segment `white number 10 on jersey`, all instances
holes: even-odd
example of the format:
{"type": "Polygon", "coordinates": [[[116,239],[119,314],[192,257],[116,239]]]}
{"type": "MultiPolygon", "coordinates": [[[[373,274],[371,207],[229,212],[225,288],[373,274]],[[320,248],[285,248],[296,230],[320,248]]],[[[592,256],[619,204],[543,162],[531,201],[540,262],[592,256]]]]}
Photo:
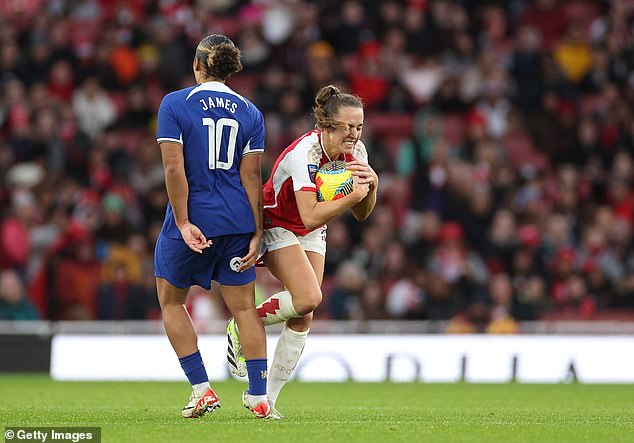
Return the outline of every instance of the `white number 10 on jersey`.
{"type": "Polygon", "coordinates": [[[215,121],[211,118],[202,118],[203,125],[208,127],[209,155],[209,168],[213,170],[218,169],[229,170],[232,166],[235,153],[236,142],[239,125],[238,121],[228,118],[222,118],[215,121]],[[229,136],[228,140],[223,140],[224,127],[229,127],[229,136]],[[226,161],[221,161],[221,151],[226,149],[226,161]]]}

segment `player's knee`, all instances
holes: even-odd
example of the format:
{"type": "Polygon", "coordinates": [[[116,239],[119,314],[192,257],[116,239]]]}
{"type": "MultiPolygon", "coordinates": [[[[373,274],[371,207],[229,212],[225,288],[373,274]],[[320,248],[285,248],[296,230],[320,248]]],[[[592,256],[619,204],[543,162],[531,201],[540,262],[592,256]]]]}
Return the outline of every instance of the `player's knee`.
{"type": "Polygon", "coordinates": [[[164,311],[168,309],[178,308],[183,306],[185,302],[185,298],[181,297],[165,295],[159,295],[158,299],[161,310],[164,311]]]}
{"type": "Polygon", "coordinates": [[[177,303],[171,303],[168,301],[159,299],[159,305],[162,312],[163,310],[163,312],[167,310],[172,309],[179,306],[177,303]]]}
{"type": "Polygon", "coordinates": [[[309,313],[313,311],[321,304],[322,298],[322,290],[318,287],[307,292],[304,301],[304,308],[305,313],[309,313]]]}

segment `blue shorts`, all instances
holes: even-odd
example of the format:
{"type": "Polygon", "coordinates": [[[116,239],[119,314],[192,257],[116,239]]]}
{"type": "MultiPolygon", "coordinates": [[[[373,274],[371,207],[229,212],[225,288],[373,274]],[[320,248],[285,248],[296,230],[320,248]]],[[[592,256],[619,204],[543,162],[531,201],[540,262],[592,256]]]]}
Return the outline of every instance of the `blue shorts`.
{"type": "Polygon", "coordinates": [[[173,239],[161,234],[157,240],[154,257],[155,276],[166,280],[171,284],[180,288],[187,288],[196,284],[206,289],[211,289],[211,281],[214,280],[223,285],[232,286],[240,286],[254,281],[256,277],[255,266],[241,273],[231,269],[230,262],[236,257],[240,258],[247,254],[252,234],[229,235],[212,238],[212,245],[200,254],[191,250],[182,239],[173,239]]]}

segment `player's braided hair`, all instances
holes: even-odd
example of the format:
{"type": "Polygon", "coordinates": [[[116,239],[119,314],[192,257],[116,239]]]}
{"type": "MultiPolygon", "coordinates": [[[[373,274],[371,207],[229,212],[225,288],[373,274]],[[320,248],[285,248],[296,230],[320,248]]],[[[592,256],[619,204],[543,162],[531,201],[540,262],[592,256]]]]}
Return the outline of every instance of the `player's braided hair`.
{"type": "Polygon", "coordinates": [[[361,100],[358,96],[347,93],[342,93],[335,85],[326,85],[319,90],[315,99],[315,106],[313,109],[313,114],[316,120],[316,127],[322,129],[334,128],[336,124],[334,117],[337,113],[340,107],[345,106],[363,108],[363,104],[361,100]]]}
{"type": "Polygon", "coordinates": [[[201,40],[196,49],[196,58],[202,62],[203,71],[206,77],[210,77],[224,81],[232,74],[242,70],[241,55],[240,51],[229,38],[223,35],[212,34],[201,40]]]}

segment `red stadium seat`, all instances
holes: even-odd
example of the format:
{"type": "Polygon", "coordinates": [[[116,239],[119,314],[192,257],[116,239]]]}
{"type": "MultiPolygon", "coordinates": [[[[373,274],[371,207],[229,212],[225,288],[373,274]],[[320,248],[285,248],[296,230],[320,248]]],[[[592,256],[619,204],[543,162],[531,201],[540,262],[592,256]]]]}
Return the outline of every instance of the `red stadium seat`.
{"type": "Polygon", "coordinates": [[[570,0],[564,4],[565,15],[572,21],[578,21],[583,23],[588,26],[600,13],[598,2],[587,0],[570,0]]]}
{"type": "Polygon", "coordinates": [[[227,83],[230,87],[241,95],[244,96],[250,100],[254,98],[256,91],[260,81],[261,76],[259,74],[255,74],[241,73],[240,75],[232,76],[227,83]]]}
{"type": "Polygon", "coordinates": [[[125,112],[127,105],[127,98],[125,92],[110,92],[108,95],[110,99],[113,103],[116,109],[117,116],[121,116],[125,112]]]}
{"type": "Polygon", "coordinates": [[[412,135],[414,118],[412,114],[376,113],[366,116],[366,125],[371,127],[373,133],[380,137],[397,136],[404,137],[408,137],[412,135]]]}
{"type": "Polygon", "coordinates": [[[565,14],[569,21],[570,22],[577,22],[582,24],[585,31],[589,34],[590,27],[595,18],[598,17],[600,12],[598,2],[587,0],[572,0],[564,3],[564,8],[565,14]]]}
{"type": "Polygon", "coordinates": [[[600,110],[605,100],[598,94],[586,94],[581,96],[580,103],[580,111],[582,115],[594,114],[600,110]]]}
{"type": "Polygon", "coordinates": [[[510,162],[514,168],[518,169],[527,164],[531,164],[535,166],[539,169],[544,169],[547,165],[547,161],[544,155],[537,151],[531,138],[523,132],[511,132],[502,137],[501,142],[504,150],[508,157],[510,162]]]}
{"type": "Polygon", "coordinates": [[[101,30],[101,26],[97,20],[84,20],[80,21],[73,21],[68,30],[69,34],[69,38],[75,50],[80,53],[85,53],[91,51],[95,51],[95,43],[101,30]]]}
{"type": "Polygon", "coordinates": [[[216,33],[223,34],[233,39],[238,35],[243,26],[240,19],[240,15],[228,15],[224,16],[213,16],[213,32],[209,33],[216,33]]]}
{"type": "Polygon", "coordinates": [[[392,161],[396,159],[399,147],[402,141],[411,137],[413,133],[414,119],[412,114],[375,113],[374,113],[370,113],[366,118],[365,124],[377,138],[382,140],[389,155],[392,161]]]}
{"type": "Polygon", "coordinates": [[[128,130],[120,130],[116,132],[119,137],[119,141],[122,146],[126,149],[126,151],[132,154],[138,152],[141,146],[144,139],[149,137],[153,140],[153,137],[148,135],[147,131],[142,129],[132,129],[128,130]]]}
{"type": "Polygon", "coordinates": [[[442,116],[442,121],[443,135],[449,142],[453,144],[460,145],[464,142],[465,134],[465,124],[464,117],[460,114],[456,114],[452,113],[450,114],[446,114],[442,116]]]}
{"type": "Polygon", "coordinates": [[[346,54],[341,56],[339,61],[345,73],[350,73],[357,69],[360,63],[359,57],[355,54],[346,54]]]}

